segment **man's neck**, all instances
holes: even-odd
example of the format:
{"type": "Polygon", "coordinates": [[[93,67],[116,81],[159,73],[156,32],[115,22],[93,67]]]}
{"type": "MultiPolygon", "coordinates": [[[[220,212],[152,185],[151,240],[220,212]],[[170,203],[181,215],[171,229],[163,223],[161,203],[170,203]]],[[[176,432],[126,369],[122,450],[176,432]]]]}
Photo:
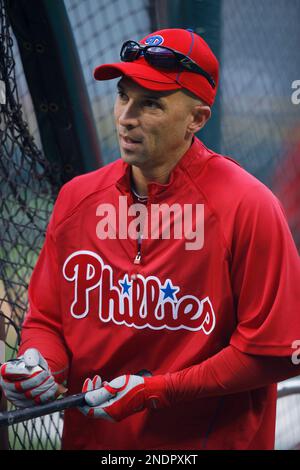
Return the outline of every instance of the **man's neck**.
{"type": "Polygon", "coordinates": [[[162,184],[168,183],[172,170],[176,166],[178,162],[186,152],[190,146],[192,142],[190,142],[186,149],[181,152],[176,159],[176,155],[171,162],[166,163],[160,167],[158,167],[147,169],[141,168],[136,166],[132,166],[132,181],[136,192],[141,196],[147,196],[148,192],[148,185],[150,182],[154,182],[162,184]]]}
{"type": "Polygon", "coordinates": [[[132,169],[132,173],[133,185],[137,193],[141,196],[146,196],[148,193],[148,184],[151,182],[156,182],[162,184],[164,184],[168,182],[172,169],[164,171],[158,172],[145,172],[139,168],[133,165],[132,169]]]}

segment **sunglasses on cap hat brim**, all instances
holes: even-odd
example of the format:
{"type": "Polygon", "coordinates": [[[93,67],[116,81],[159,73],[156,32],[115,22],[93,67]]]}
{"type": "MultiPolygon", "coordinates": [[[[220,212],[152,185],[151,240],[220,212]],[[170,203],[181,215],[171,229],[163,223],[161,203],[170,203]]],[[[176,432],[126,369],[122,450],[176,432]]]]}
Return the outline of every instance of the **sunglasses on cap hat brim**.
{"type": "Polygon", "coordinates": [[[167,71],[174,71],[182,69],[204,76],[212,87],[215,88],[215,82],[213,78],[194,61],[189,56],[185,55],[178,51],[168,47],[162,46],[145,45],[129,40],[124,43],[121,49],[120,57],[123,62],[133,62],[142,57],[152,66],[155,68],[167,71]]]}

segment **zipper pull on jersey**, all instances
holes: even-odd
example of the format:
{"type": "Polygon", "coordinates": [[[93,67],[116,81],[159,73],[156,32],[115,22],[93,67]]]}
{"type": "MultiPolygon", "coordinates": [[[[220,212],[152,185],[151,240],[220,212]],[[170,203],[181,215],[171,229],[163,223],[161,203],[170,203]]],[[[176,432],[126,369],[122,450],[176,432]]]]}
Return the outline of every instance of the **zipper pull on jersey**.
{"type": "Polygon", "coordinates": [[[141,250],[142,236],[139,234],[137,242],[138,246],[138,248],[137,255],[136,255],[134,260],[134,264],[141,264],[141,250]]]}
{"type": "Polygon", "coordinates": [[[134,264],[141,264],[141,255],[142,254],[138,253],[135,258],[134,260],[134,264]]]}

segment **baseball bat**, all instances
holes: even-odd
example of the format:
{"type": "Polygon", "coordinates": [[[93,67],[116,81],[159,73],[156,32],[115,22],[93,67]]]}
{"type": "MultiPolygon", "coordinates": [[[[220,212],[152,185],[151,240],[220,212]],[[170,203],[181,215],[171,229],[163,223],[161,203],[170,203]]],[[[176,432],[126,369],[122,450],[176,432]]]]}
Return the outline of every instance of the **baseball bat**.
{"type": "MultiPolygon", "coordinates": [[[[39,417],[56,412],[61,411],[68,408],[84,406],[86,404],[85,399],[85,393],[81,393],[77,394],[71,395],[64,398],[58,399],[46,404],[38,405],[22,409],[18,409],[13,411],[3,412],[0,413],[0,426],[8,426],[24,421],[39,417]]],[[[134,375],[147,376],[152,376],[151,372],[145,369],[143,369],[134,375]]],[[[106,401],[107,397],[103,400],[106,401]]]]}

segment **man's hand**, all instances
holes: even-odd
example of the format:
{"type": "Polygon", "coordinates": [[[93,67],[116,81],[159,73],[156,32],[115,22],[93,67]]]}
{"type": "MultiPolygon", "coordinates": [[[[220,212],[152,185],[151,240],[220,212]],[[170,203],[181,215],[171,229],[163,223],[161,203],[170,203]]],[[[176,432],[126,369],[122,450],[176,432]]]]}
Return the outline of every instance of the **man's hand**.
{"type": "Polygon", "coordinates": [[[16,359],[3,364],[0,369],[0,383],[6,398],[16,406],[22,408],[47,402],[55,399],[64,389],[56,383],[49,369],[47,362],[37,349],[32,348],[26,350],[23,355],[16,359]]]}
{"type": "Polygon", "coordinates": [[[169,401],[167,395],[165,376],[143,377],[136,375],[123,375],[116,378],[109,383],[105,382],[101,385],[101,380],[99,376],[95,376],[93,380],[86,379],[83,386],[82,392],[87,392],[85,397],[87,405],[79,409],[86,415],[97,418],[102,418],[110,421],[117,422],[137,412],[139,412],[147,408],[151,409],[169,406],[169,401]]]}

